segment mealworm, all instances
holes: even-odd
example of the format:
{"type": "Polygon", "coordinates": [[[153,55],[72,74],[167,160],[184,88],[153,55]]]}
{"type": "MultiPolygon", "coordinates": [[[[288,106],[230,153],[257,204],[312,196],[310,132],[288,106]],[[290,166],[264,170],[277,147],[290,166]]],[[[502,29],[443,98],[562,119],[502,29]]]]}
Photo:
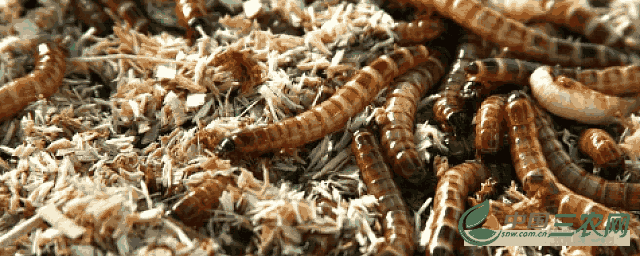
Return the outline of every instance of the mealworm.
{"type": "Polygon", "coordinates": [[[477,155],[484,154],[494,154],[499,150],[502,145],[503,123],[505,113],[504,112],[505,100],[503,96],[498,95],[494,95],[483,101],[476,114],[476,123],[475,132],[476,130],[475,145],[477,155]]]}
{"type": "Polygon", "coordinates": [[[210,210],[217,208],[219,204],[219,199],[224,191],[226,191],[228,185],[235,185],[235,181],[232,176],[216,175],[210,175],[207,173],[203,179],[193,181],[188,184],[190,188],[188,194],[183,197],[179,202],[174,205],[172,209],[181,220],[186,224],[190,226],[196,226],[201,225],[209,219],[210,214],[210,210]]]}
{"type": "Polygon", "coordinates": [[[207,11],[205,7],[205,2],[198,0],[176,0],[175,11],[176,17],[177,15],[179,25],[186,29],[185,39],[186,39],[189,45],[193,44],[195,39],[196,33],[195,29],[197,26],[201,26],[204,28],[208,28],[209,26],[207,21],[202,18],[207,15],[207,11]]]}
{"type": "Polygon", "coordinates": [[[510,95],[505,109],[507,122],[509,131],[509,140],[511,147],[511,153],[517,175],[523,184],[523,189],[531,196],[548,182],[544,180],[553,176],[542,153],[535,121],[535,113],[529,99],[520,92],[517,92],[510,95]]]}
{"type": "Polygon", "coordinates": [[[295,117],[288,118],[282,121],[264,126],[245,129],[237,132],[222,140],[216,149],[219,153],[244,152],[261,152],[284,148],[294,148],[319,139],[339,129],[345,125],[349,118],[362,111],[367,104],[372,101],[382,88],[386,87],[393,78],[404,73],[409,69],[419,64],[429,60],[429,57],[444,58],[444,55],[437,52],[430,53],[424,45],[415,47],[399,48],[390,54],[381,56],[359,72],[354,77],[327,100],[295,117]]]}
{"type": "Polygon", "coordinates": [[[580,136],[578,144],[579,150],[588,155],[592,158],[596,166],[614,166],[620,164],[623,159],[623,154],[622,150],[610,135],[604,130],[592,128],[584,131],[580,136]]]}
{"type": "MultiPolygon", "coordinates": [[[[433,215],[434,220],[430,229],[430,240],[426,251],[426,255],[455,255],[456,251],[460,252],[464,249],[463,240],[458,230],[458,223],[459,219],[464,212],[466,199],[470,194],[480,189],[481,183],[490,177],[490,172],[482,165],[476,162],[467,162],[455,166],[441,173],[433,203],[434,210],[433,215]]],[[[444,160],[446,166],[446,158],[437,157],[435,164],[439,164],[444,160]]]]}
{"type": "Polygon", "coordinates": [[[594,43],[617,47],[623,47],[625,44],[625,40],[635,29],[630,22],[625,26],[612,29],[608,24],[608,19],[603,17],[611,16],[600,10],[609,10],[604,9],[592,8],[583,6],[581,1],[550,1],[547,6],[548,13],[543,18],[547,21],[562,25],[572,31],[585,35],[588,40],[594,43]]]}
{"type": "Polygon", "coordinates": [[[479,37],[470,33],[465,35],[461,39],[462,43],[457,50],[457,58],[445,80],[446,81],[440,88],[440,96],[435,102],[433,106],[434,117],[441,125],[444,132],[451,132],[455,129],[460,129],[466,122],[467,117],[465,117],[466,113],[463,111],[464,107],[464,102],[460,97],[459,93],[465,81],[466,75],[464,69],[474,59],[483,57],[489,54],[489,48],[483,40],[479,37]]]}
{"type": "Polygon", "coordinates": [[[393,167],[395,173],[407,179],[414,184],[420,183],[425,178],[426,170],[424,164],[419,158],[414,141],[414,120],[417,109],[417,104],[421,97],[443,76],[447,63],[431,56],[428,61],[409,71],[395,81],[395,89],[388,92],[383,114],[376,118],[381,128],[380,130],[381,142],[385,155],[393,167]]]}
{"type": "Polygon", "coordinates": [[[537,118],[536,123],[539,129],[538,137],[542,145],[542,152],[548,161],[549,167],[552,171],[557,176],[559,181],[573,191],[581,195],[592,199],[599,203],[603,204],[610,207],[616,207],[628,210],[640,210],[640,184],[609,181],[589,173],[576,164],[563,148],[561,143],[556,137],[556,133],[551,126],[551,122],[547,113],[536,107],[537,118]]]}
{"type": "Polygon", "coordinates": [[[90,26],[96,28],[97,35],[109,30],[105,23],[108,23],[110,19],[108,15],[104,12],[99,4],[92,0],[75,0],[73,6],[75,6],[74,10],[75,14],[81,21],[90,26]]]}
{"type": "MultiPolygon", "coordinates": [[[[469,64],[465,69],[468,75],[473,77],[477,81],[485,81],[505,83],[512,83],[522,85],[529,85],[530,75],[539,67],[544,65],[540,63],[508,58],[485,58],[487,59],[477,60],[469,64]]],[[[585,70],[578,68],[564,68],[555,66],[553,68],[556,73],[564,75],[573,78],[577,77],[579,82],[583,82],[584,77],[586,77],[592,72],[596,70],[594,69],[585,70]]]]}
{"type": "Polygon", "coordinates": [[[487,40],[495,43],[503,47],[507,47],[522,59],[529,59],[548,64],[559,64],[565,66],[602,67],[626,64],[630,62],[629,57],[622,53],[609,47],[595,44],[576,42],[552,37],[535,29],[528,28],[522,23],[506,17],[499,12],[482,5],[479,1],[473,0],[458,2],[451,0],[415,0],[426,4],[433,4],[439,12],[487,40]]]}
{"type": "MultiPolygon", "coordinates": [[[[630,65],[626,66],[622,66],[610,67],[602,70],[596,69],[591,69],[579,70],[566,75],[583,84],[584,86],[604,94],[613,95],[620,95],[640,93],[640,88],[637,86],[640,82],[640,66],[636,65],[630,65]]],[[[567,69],[564,69],[556,72],[564,75],[567,69]]]]}
{"type": "Polygon", "coordinates": [[[414,238],[414,229],[408,213],[408,208],[404,202],[399,189],[393,180],[391,171],[384,161],[383,155],[380,151],[374,135],[369,131],[364,128],[355,132],[352,141],[352,151],[360,171],[363,180],[367,187],[368,193],[374,195],[378,200],[378,208],[380,212],[384,217],[382,221],[386,243],[379,247],[378,255],[412,255],[415,249],[414,238]]]}
{"type": "Polygon", "coordinates": [[[42,43],[38,45],[38,52],[35,57],[36,61],[35,70],[29,75],[19,78],[0,88],[0,117],[0,121],[3,121],[19,112],[31,102],[36,100],[40,96],[47,98],[54,94],[62,83],[66,68],[66,59],[67,54],[66,50],[60,47],[57,42],[53,43],[42,43]]]}
{"type": "Polygon", "coordinates": [[[530,79],[530,83],[533,95],[544,108],[557,115],[565,118],[578,121],[589,124],[608,124],[618,122],[616,112],[624,117],[640,108],[640,99],[636,97],[619,97],[607,95],[588,88],[572,79],[563,76],[555,77],[552,74],[552,68],[548,66],[544,66],[535,70],[530,79]]]}
{"type": "Polygon", "coordinates": [[[419,44],[437,38],[445,29],[444,21],[440,18],[431,16],[431,17],[418,18],[411,22],[400,22],[394,27],[393,31],[398,34],[400,39],[398,43],[402,45],[403,44],[419,44]]]}

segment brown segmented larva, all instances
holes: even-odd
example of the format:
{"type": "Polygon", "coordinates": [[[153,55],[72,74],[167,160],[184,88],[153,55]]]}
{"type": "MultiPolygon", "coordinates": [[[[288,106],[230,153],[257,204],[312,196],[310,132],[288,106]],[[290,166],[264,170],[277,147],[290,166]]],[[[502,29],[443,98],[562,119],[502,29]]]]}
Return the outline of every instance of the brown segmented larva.
{"type": "Polygon", "coordinates": [[[539,128],[539,132],[538,136],[542,145],[542,152],[548,161],[549,167],[558,178],[559,181],[573,191],[581,195],[592,199],[597,202],[607,206],[621,208],[627,210],[640,210],[640,184],[609,181],[589,173],[576,164],[563,148],[561,142],[556,138],[556,134],[551,125],[548,114],[536,106],[537,119],[536,123],[539,128]]]}
{"type": "Polygon", "coordinates": [[[382,221],[384,230],[385,244],[379,247],[378,255],[412,255],[415,248],[414,237],[414,229],[408,213],[408,208],[404,202],[399,189],[393,180],[391,171],[384,161],[383,155],[380,151],[374,135],[369,131],[365,129],[360,129],[354,133],[352,140],[352,151],[361,173],[362,179],[367,187],[368,193],[374,195],[378,200],[378,208],[383,217],[382,221]]]}
{"type": "Polygon", "coordinates": [[[513,83],[521,85],[528,85],[530,76],[541,64],[533,62],[524,61],[519,59],[499,58],[488,58],[486,59],[478,60],[474,61],[464,68],[467,74],[475,77],[478,82],[484,81],[489,82],[494,82],[513,83]]]}
{"type": "Polygon", "coordinates": [[[0,121],[3,121],[19,112],[31,102],[37,100],[40,94],[43,98],[48,98],[56,92],[61,84],[66,70],[66,59],[67,54],[66,50],[60,47],[58,42],[52,42],[50,43],[42,43],[38,45],[38,52],[36,55],[36,62],[35,69],[31,74],[17,79],[3,86],[0,91],[0,121]]]}
{"type": "Polygon", "coordinates": [[[298,116],[265,126],[245,129],[235,133],[221,141],[217,148],[218,153],[245,152],[261,152],[285,148],[294,148],[319,139],[339,129],[345,125],[349,118],[362,111],[367,104],[378,94],[381,89],[387,86],[392,79],[404,73],[411,68],[426,61],[432,56],[443,59],[444,55],[437,52],[431,53],[423,46],[415,46],[416,47],[398,48],[391,54],[381,56],[359,72],[354,77],[327,100],[298,116]]]}
{"type": "Polygon", "coordinates": [[[430,16],[432,17],[420,17],[411,22],[400,22],[394,27],[393,31],[397,33],[400,39],[398,43],[401,45],[406,44],[419,44],[437,38],[445,29],[444,23],[442,18],[436,17],[430,16]]]}
{"type": "Polygon", "coordinates": [[[509,140],[511,147],[511,153],[517,175],[523,184],[523,189],[530,196],[536,193],[539,189],[555,179],[552,174],[542,153],[542,148],[538,139],[538,132],[535,121],[535,112],[531,103],[525,95],[519,92],[510,95],[505,109],[506,115],[506,119],[509,131],[509,140]]]}
{"type": "MultiPolygon", "coordinates": [[[[610,67],[603,70],[599,69],[582,69],[553,67],[554,74],[560,74],[571,78],[581,83],[586,87],[608,95],[622,95],[627,94],[640,93],[640,88],[636,86],[640,81],[640,66],[636,65],[622,66],[610,67]]],[[[477,81],[483,81],[513,83],[524,85],[528,85],[531,74],[539,67],[544,65],[539,63],[526,61],[517,59],[501,58],[486,58],[488,59],[477,60],[468,65],[465,69],[468,75],[475,77],[477,81]]]]}
{"type": "MultiPolygon", "coordinates": [[[[575,72],[575,77],[576,81],[581,82],[584,86],[608,95],[619,95],[640,93],[640,89],[637,84],[640,84],[640,66],[636,65],[629,65],[627,66],[622,66],[610,67],[602,70],[594,69],[579,70],[575,72]]],[[[559,74],[564,74],[564,72],[560,70],[559,74]]]]}
{"type": "Polygon", "coordinates": [[[580,135],[578,143],[579,150],[588,155],[592,158],[596,166],[606,167],[620,165],[624,156],[621,148],[607,132],[601,129],[592,128],[586,130],[580,135]]]}
{"type": "Polygon", "coordinates": [[[626,39],[631,33],[635,32],[635,28],[631,22],[621,27],[610,28],[608,17],[615,16],[598,10],[609,10],[604,9],[592,8],[585,6],[579,1],[550,1],[547,7],[548,13],[542,18],[547,21],[562,25],[572,31],[585,35],[589,41],[594,43],[617,47],[625,47],[626,39]]]}
{"type": "Polygon", "coordinates": [[[546,34],[534,29],[528,28],[522,23],[506,17],[502,14],[483,5],[477,0],[460,1],[446,0],[414,0],[423,4],[433,4],[439,12],[487,40],[507,48],[522,59],[529,59],[553,65],[558,64],[565,66],[600,67],[630,64],[629,56],[606,46],[587,43],[573,42],[569,40],[550,37],[546,34]]]}
{"type": "Polygon", "coordinates": [[[542,66],[535,70],[530,79],[531,90],[533,95],[541,106],[558,116],[588,124],[607,124],[619,122],[617,115],[626,116],[640,108],[640,98],[636,97],[618,97],[604,94],[586,87],[580,83],[570,78],[563,76],[555,77],[552,73],[553,68],[548,66],[542,66]]]}
{"type": "Polygon", "coordinates": [[[584,214],[601,214],[603,218],[596,218],[594,221],[602,220],[601,224],[593,228],[602,232],[604,231],[609,214],[624,213],[629,214],[628,234],[630,237],[630,246],[619,246],[611,248],[615,253],[615,255],[638,255],[640,252],[640,223],[632,213],[626,212],[614,211],[601,204],[594,202],[590,199],[576,194],[560,184],[558,184],[561,190],[567,191],[567,192],[560,194],[559,205],[558,204],[557,214],[575,214],[575,217],[571,218],[561,218],[560,221],[565,222],[572,223],[574,228],[579,228],[588,219],[580,217],[584,214]]]}
{"type": "Polygon", "coordinates": [[[466,121],[464,109],[464,103],[459,93],[466,80],[466,75],[464,69],[467,65],[475,59],[484,57],[489,54],[490,48],[486,44],[479,36],[468,33],[460,38],[461,44],[457,49],[456,60],[448,74],[443,84],[440,88],[440,97],[435,102],[433,106],[434,119],[438,121],[445,132],[451,132],[462,127],[466,121]]]}
{"type": "Polygon", "coordinates": [[[503,126],[505,101],[505,97],[500,95],[493,95],[484,100],[481,105],[476,114],[476,124],[475,131],[476,129],[475,146],[477,155],[494,154],[499,150],[502,145],[503,126]]]}
{"type": "Polygon", "coordinates": [[[415,184],[422,182],[425,178],[426,170],[424,163],[419,158],[414,141],[414,120],[417,109],[417,104],[420,99],[444,74],[447,63],[439,59],[432,56],[428,61],[409,71],[395,81],[395,89],[388,93],[383,113],[376,118],[380,127],[381,144],[386,157],[393,167],[394,172],[415,184]]]}
{"type": "MultiPolygon", "coordinates": [[[[433,202],[434,208],[433,216],[434,220],[430,229],[431,234],[429,242],[426,249],[426,256],[435,255],[457,255],[454,253],[462,251],[463,245],[463,240],[458,230],[458,222],[465,210],[466,198],[473,192],[477,191],[480,187],[482,182],[490,177],[490,172],[482,165],[476,162],[469,162],[457,165],[441,173],[433,202]]],[[[443,161],[447,161],[446,158],[436,157],[435,165],[443,161]]]]}
{"type": "Polygon", "coordinates": [[[188,226],[198,226],[204,224],[209,218],[210,214],[210,210],[217,208],[219,204],[219,199],[224,191],[226,191],[228,185],[235,185],[236,182],[233,177],[222,175],[210,175],[206,173],[204,178],[190,182],[188,192],[172,209],[181,220],[188,226]]]}

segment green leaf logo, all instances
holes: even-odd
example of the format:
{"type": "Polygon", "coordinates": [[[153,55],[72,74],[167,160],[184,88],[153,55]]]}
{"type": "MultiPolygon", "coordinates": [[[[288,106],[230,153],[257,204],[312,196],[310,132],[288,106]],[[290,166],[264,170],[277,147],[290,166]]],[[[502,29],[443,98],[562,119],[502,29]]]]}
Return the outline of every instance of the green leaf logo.
{"type": "Polygon", "coordinates": [[[459,221],[458,228],[461,235],[466,242],[478,246],[483,246],[491,243],[495,241],[499,236],[501,232],[496,232],[496,231],[484,228],[477,228],[472,230],[467,234],[464,229],[471,229],[480,226],[485,221],[488,216],[490,208],[489,200],[484,202],[473,207],[464,212],[464,213],[459,221]]]}

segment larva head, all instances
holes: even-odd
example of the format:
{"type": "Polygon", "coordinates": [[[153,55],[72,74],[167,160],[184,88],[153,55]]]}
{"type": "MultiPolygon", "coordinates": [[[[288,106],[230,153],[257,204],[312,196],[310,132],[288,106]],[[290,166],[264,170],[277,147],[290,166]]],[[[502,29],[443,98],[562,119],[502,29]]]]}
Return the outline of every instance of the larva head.
{"type": "Polygon", "coordinates": [[[219,154],[226,154],[235,151],[236,147],[236,145],[235,140],[236,136],[229,136],[231,137],[227,137],[223,138],[216,148],[216,153],[219,154]]]}
{"type": "Polygon", "coordinates": [[[505,111],[507,115],[507,121],[509,126],[515,126],[522,125],[531,124],[535,122],[535,113],[531,104],[528,98],[521,92],[517,92],[510,95],[507,106],[505,107],[505,111]]]}

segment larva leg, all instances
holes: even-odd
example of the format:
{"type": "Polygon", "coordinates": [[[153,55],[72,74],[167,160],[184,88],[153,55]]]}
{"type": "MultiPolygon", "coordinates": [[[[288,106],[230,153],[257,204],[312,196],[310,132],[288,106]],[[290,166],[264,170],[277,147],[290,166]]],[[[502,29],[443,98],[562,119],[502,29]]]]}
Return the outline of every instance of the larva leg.
{"type": "Polygon", "coordinates": [[[592,199],[599,203],[603,204],[610,207],[616,207],[628,210],[640,210],[640,184],[616,182],[609,181],[591,174],[587,172],[575,163],[563,148],[561,143],[556,137],[556,133],[551,126],[550,120],[548,114],[536,107],[537,118],[536,123],[539,129],[538,136],[542,145],[542,152],[548,160],[549,167],[558,178],[559,181],[573,191],[581,195],[592,199]]]}
{"type": "Polygon", "coordinates": [[[443,76],[446,66],[446,62],[442,63],[439,59],[432,57],[428,61],[413,69],[395,80],[395,89],[388,93],[386,103],[381,117],[383,120],[380,124],[381,143],[386,156],[393,167],[394,172],[415,184],[421,183],[428,173],[423,162],[419,158],[414,141],[414,121],[417,108],[417,104],[421,97],[443,76]]]}
{"type": "Polygon", "coordinates": [[[302,114],[317,124],[321,124],[322,132],[309,132],[301,129],[309,125],[302,124],[306,120],[293,117],[279,122],[262,127],[248,128],[235,133],[231,136],[222,140],[217,149],[219,153],[244,152],[261,152],[284,148],[294,148],[316,140],[343,127],[350,118],[361,112],[368,103],[378,94],[380,90],[387,86],[395,76],[403,74],[413,67],[427,61],[432,57],[438,58],[443,63],[446,56],[438,52],[429,53],[424,46],[399,48],[390,54],[378,58],[360,72],[329,99],[302,114]],[[284,135],[291,134],[299,135],[298,139],[293,140],[289,137],[273,136],[276,134],[284,135]]]}
{"type": "Polygon", "coordinates": [[[533,95],[542,106],[551,112],[559,116],[589,124],[607,124],[619,121],[614,114],[619,111],[624,117],[640,108],[640,99],[636,97],[618,97],[606,95],[588,88],[572,79],[563,76],[555,77],[552,74],[552,67],[544,66],[539,68],[531,75],[530,82],[533,95]]]}
{"type": "MultiPolygon", "coordinates": [[[[458,222],[462,214],[465,210],[465,202],[470,193],[474,192],[479,189],[482,182],[490,177],[490,172],[481,164],[474,162],[470,162],[457,165],[443,172],[439,179],[434,200],[434,220],[430,229],[430,240],[426,249],[426,255],[456,255],[455,252],[460,251],[463,244],[463,240],[458,231],[458,222]]],[[[446,161],[446,158],[438,158],[437,160],[446,161]]]]}
{"type": "Polygon", "coordinates": [[[461,44],[458,48],[456,55],[458,57],[452,67],[445,79],[443,84],[440,89],[440,98],[436,100],[433,106],[434,117],[440,124],[445,132],[453,132],[455,128],[460,129],[469,119],[464,111],[464,103],[459,94],[462,87],[466,80],[465,67],[476,58],[481,58],[489,54],[489,48],[483,40],[477,36],[472,34],[467,34],[461,38],[461,44]]]}
{"type": "Polygon", "coordinates": [[[362,178],[367,187],[368,193],[374,195],[378,200],[378,208],[383,217],[382,221],[385,235],[385,244],[379,247],[378,255],[413,255],[413,251],[415,250],[413,226],[408,213],[408,209],[402,198],[400,191],[392,178],[391,171],[385,163],[375,138],[371,131],[364,129],[355,132],[352,141],[352,151],[361,173],[362,178]]]}
{"type": "Polygon", "coordinates": [[[29,75],[20,78],[0,88],[0,118],[0,122],[16,114],[31,102],[36,100],[39,95],[48,98],[56,92],[61,84],[66,70],[66,60],[67,52],[56,43],[43,43],[38,45],[38,52],[36,55],[36,66],[34,71],[29,75]]]}
{"type": "Polygon", "coordinates": [[[503,125],[505,100],[503,96],[495,95],[486,99],[481,105],[476,114],[476,127],[475,148],[478,156],[488,154],[496,154],[502,145],[503,125]]]}

